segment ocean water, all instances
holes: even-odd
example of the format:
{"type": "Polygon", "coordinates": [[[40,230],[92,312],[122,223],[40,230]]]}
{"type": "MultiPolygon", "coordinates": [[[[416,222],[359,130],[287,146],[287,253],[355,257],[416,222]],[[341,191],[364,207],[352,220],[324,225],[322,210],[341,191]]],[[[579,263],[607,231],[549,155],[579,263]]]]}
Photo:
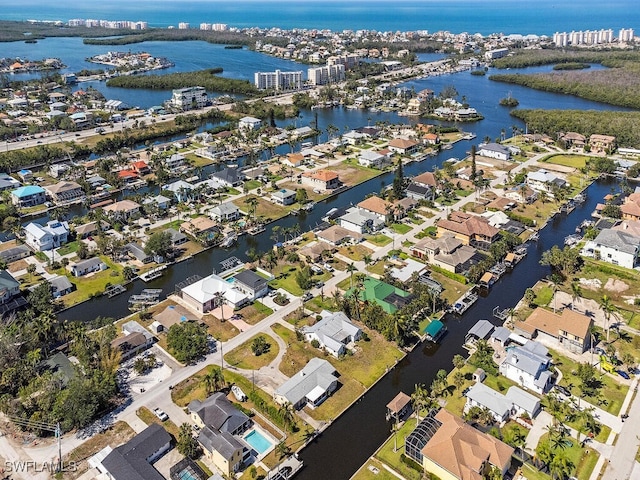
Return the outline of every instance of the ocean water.
{"type": "Polygon", "coordinates": [[[67,20],[74,18],[145,21],[154,27],[177,26],[179,22],[187,22],[196,29],[200,23],[224,23],[234,27],[318,28],[339,31],[346,29],[373,29],[381,31],[405,31],[418,30],[478,33],[485,35],[493,33],[551,35],[557,31],[563,31],[611,28],[616,33],[621,28],[633,28],[640,31],[640,9],[636,0],[583,0],[579,3],[562,0],[358,0],[347,1],[331,0],[297,0],[287,1],[275,0],[222,2],[218,0],[105,0],[100,2],[81,0],[69,0],[65,2],[55,2],[48,0],[3,0],[0,18],[10,20],[67,20]]]}

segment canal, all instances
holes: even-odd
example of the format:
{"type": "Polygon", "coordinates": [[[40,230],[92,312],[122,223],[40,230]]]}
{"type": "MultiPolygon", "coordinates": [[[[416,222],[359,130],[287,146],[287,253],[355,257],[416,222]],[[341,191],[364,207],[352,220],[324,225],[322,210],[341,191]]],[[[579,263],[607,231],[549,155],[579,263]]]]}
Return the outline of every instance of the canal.
{"type": "Polygon", "coordinates": [[[529,245],[528,254],[511,272],[503,276],[492,288],[487,297],[482,297],[461,317],[449,315],[444,317],[449,331],[438,346],[426,341],[409,354],[365,395],[314,441],[301,452],[300,456],[306,467],[296,476],[301,480],[348,479],[385,440],[390,434],[390,424],[385,420],[386,405],[400,390],[412,395],[416,384],[430,385],[439,369],[452,370],[452,357],[457,354],[466,355],[466,350],[462,347],[466,333],[478,319],[486,319],[497,325],[499,321],[491,315],[494,307],[511,308],[523,297],[525,290],[550,273],[549,269],[539,264],[541,254],[556,244],[562,247],[564,237],[575,232],[575,227],[585,218],[589,218],[597,203],[618,184],[613,181],[602,180],[591,185],[587,190],[587,200],[569,215],[557,214],[540,233],[539,241],[529,245]]]}

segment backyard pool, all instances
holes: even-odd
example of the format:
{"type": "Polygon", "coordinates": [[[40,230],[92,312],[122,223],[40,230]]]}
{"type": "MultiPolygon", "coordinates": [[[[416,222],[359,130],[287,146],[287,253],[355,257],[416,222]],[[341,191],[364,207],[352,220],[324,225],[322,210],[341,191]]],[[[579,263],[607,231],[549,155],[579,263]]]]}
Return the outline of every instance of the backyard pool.
{"type": "Polygon", "coordinates": [[[248,432],[244,439],[249,445],[261,455],[268,451],[272,447],[273,443],[260,432],[254,428],[248,432]]]}

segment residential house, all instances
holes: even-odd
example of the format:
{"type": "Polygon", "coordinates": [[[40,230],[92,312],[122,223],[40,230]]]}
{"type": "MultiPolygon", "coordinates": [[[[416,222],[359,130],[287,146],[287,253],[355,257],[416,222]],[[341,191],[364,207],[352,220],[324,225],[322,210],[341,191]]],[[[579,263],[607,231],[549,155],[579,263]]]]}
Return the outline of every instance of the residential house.
{"type": "Polygon", "coordinates": [[[10,193],[12,204],[18,207],[30,207],[42,204],[46,201],[46,191],[40,186],[28,185],[17,188],[10,193]]]}
{"type": "Polygon", "coordinates": [[[419,148],[419,143],[415,141],[410,139],[398,138],[394,138],[389,142],[388,147],[392,152],[397,153],[403,155],[410,155],[416,152],[419,148]]]}
{"type": "Polygon", "coordinates": [[[563,309],[562,313],[558,314],[539,307],[538,307],[523,321],[519,321],[515,323],[514,328],[515,332],[527,338],[535,338],[539,337],[554,341],[563,347],[572,352],[580,354],[587,350],[591,345],[591,328],[594,322],[590,317],[567,308],[563,309]]]}
{"type": "Polygon", "coordinates": [[[371,168],[381,168],[387,164],[389,160],[388,156],[384,155],[372,150],[364,150],[359,153],[358,160],[359,165],[371,168]]]}
{"type": "Polygon", "coordinates": [[[139,180],[139,176],[134,170],[124,169],[117,172],[117,177],[122,181],[124,185],[131,185],[139,180]]]}
{"type": "Polygon", "coordinates": [[[210,174],[212,179],[216,180],[222,184],[227,187],[235,187],[242,186],[245,178],[244,174],[236,168],[232,167],[228,167],[214,173],[210,174]]]}
{"type": "Polygon", "coordinates": [[[337,189],[342,186],[337,173],[329,170],[317,170],[315,171],[303,173],[301,179],[303,185],[309,185],[315,189],[325,191],[337,189]]]}
{"type": "Polygon", "coordinates": [[[0,251],[0,261],[6,263],[4,264],[9,264],[18,260],[28,257],[31,253],[31,251],[27,245],[18,245],[18,246],[10,248],[0,251]]]}
{"type": "Polygon", "coordinates": [[[348,241],[359,242],[364,238],[361,234],[344,228],[339,225],[332,225],[326,229],[316,233],[317,238],[331,245],[336,246],[348,241]]]}
{"type": "Polygon", "coordinates": [[[397,209],[395,208],[394,204],[377,196],[373,195],[358,203],[357,207],[361,210],[377,216],[379,220],[385,223],[392,221],[396,218],[397,209]]]}
{"type": "Polygon", "coordinates": [[[171,236],[170,240],[171,242],[171,246],[174,247],[181,245],[187,242],[188,241],[188,237],[182,233],[172,228],[170,228],[165,230],[165,233],[167,233],[171,236]]]}
{"type": "Polygon", "coordinates": [[[490,225],[487,219],[480,216],[470,214],[463,212],[457,211],[451,213],[448,218],[438,220],[436,224],[437,228],[437,236],[440,237],[447,234],[451,234],[462,241],[464,245],[470,245],[479,248],[488,249],[492,243],[498,240],[500,235],[500,230],[490,225]]]}
{"type": "Polygon", "coordinates": [[[430,201],[434,199],[436,195],[438,186],[438,181],[434,173],[430,172],[425,172],[413,178],[406,190],[407,197],[417,200],[425,200],[430,201]]]}
{"type": "Polygon", "coordinates": [[[0,173],[0,192],[7,190],[13,190],[20,187],[20,182],[8,174],[6,173],[0,173]]]}
{"type": "Polygon", "coordinates": [[[603,229],[595,239],[586,243],[581,252],[582,255],[587,256],[594,257],[603,261],[631,269],[635,268],[638,263],[638,259],[640,255],[640,238],[624,231],[609,229],[603,229]]]}
{"type": "Polygon", "coordinates": [[[290,166],[295,168],[299,167],[304,163],[305,159],[304,155],[300,153],[289,153],[285,156],[287,157],[282,160],[283,163],[285,163],[290,166]]]}
{"type": "Polygon", "coordinates": [[[219,230],[217,223],[207,217],[201,216],[189,220],[182,223],[180,227],[180,230],[196,239],[201,239],[203,238],[208,241],[214,239],[219,230]]]}
{"type": "Polygon", "coordinates": [[[156,195],[144,199],[143,204],[145,207],[145,211],[149,212],[151,206],[151,213],[153,213],[153,208],[155,208],[160,212],[166,211],[171,205],[171,199],[163,195],[156,195]]]}
{"type": "Polygon", "coordinates": [[[413,297],[409,293],[394,286],[371,277],[365,276],[362,282],[362,289],[358,289],[354,288],[350,289],[346,292],[346,296],[357,294],[360,302],[374,302],[381,306],[386,313],[393,314],[411,301],[413,297]]]}
{"type": "Polygon", "coordinates": [[[149,253],[146,253],[144,248],[137,243],[131,242],[124,247],[129,256],[138,261],[144,264],[149,263],[153,261],[153,255],[149,253]]]}
{"type": "Polygon", "coordinates": [[[354,130],[345,133],[342,137],[343,142],[353,146],[357,145],[366,141],[367,135],[354,130]]]}
{"type": "Polygon", "coordinates": [[[419,241],[411,247],[412,253],[415,257],[427,260],[430,263],[453,273],[459,273],[467,271],[473,264],[479,262],[479,255],[476,249],[463,243],[463,241],[451,234],[443,234],[440,238],[434,239],[427,237],[419,241]]]}
{"type": "Polygon", "coordinates": [[[271,193],[270,200],[274,203],[285,206],[295,203],[296,199],[296,192],[285,188],[283,188],[271,193]]]}
{"type": "Polygon", "coordinates": [[[78,183],[70,181],[63,181],[53,185],[45,186],[45,190],[47,190],[49,197],[51,197],[53,201],[60,204],[78,201],[84,199],[85,193],[82,187],[78,183]]]}
{"type": "Polygon", "coordinates": [[[235,473],[239,471],[244,461],[246,449],[245,444],[232,435],[226,432],[219,432],[207,426],[200,430],[197,438],[204,452],[206,458],[219,470],[224,473],[225,478],[234,478],[235,473]]]}
{"type": "Polygon", "coordinates": [[[508,421],[511,418],[516,418],[525,413],[531,418],[535,418],[540,411],[540,400],[535,396],[516,386],[511,386],[505,395],[479,382],[473,385],[465,395],[467,399],[464,409],[465,414],[473,407],[486,408],[491,412],[496,422],[501,423],[508,421]]]}
{"type": "Polygon", "coordinates": [[[423,143],[426,145],[436,145],[440,144],[440,138],[438,134],[434,133],[427,133],[422,136],[423,143]]]}
{"type": "Polygon", "coordinates": [[[162,190],[165,191],[171,192],[175,197],[178,202],[187,202],[191,200],[191,193],[195,186],[190,183],[186,182],[182,180],[178,180],[178,181],[162,186],[162,190]]]}
{"type": "Polygon", "coordinates": [[[569,150],[570,149],[574,149],[583,150],[586,144],[586,138],[585,136],[575,132],[568,132],[559,138],[565,144],[565,149],[569,150]]]}
{"type": "Polygon", "coordinates": [[[45,251],[57,248],[66,243],[68,239],[69,227],[67,222],[53,221],[49,221],[46,225],[42,226],[36,223],[30,223],[23,229],[25,236],[25,243],[36,251],[45,251]]]}
{"type": "Polygon", "coordinates": [[[20,294],[20,283],[6,270],[0,270],[0,305],[5,304],[11,300],[11,299],[20,294]]]}
{"type": "Polygon", "coordinates": [[[252,270],[244,270],[233,276],[234,281],[233,282],[234,288],[247,295],[250,301],[253,301],[266,295],[269,289],[268,285],[269,279],[259,275],[252,270]]]}
{"type": "Polygon", "coordinates": [[[622,215],[622,220],[633,220],[637,221],[640,220],[640,193],[634,192],[627,196],[622,204],[620,208],[622,215]]]}
{"type": "Polygon", "coordinates": [[[240,216],[240,210],[234,203],[229,201],[230,202],[225,202],[218,205],[209,210],[209,214],[212,219],[221,222],[226,222],[233,221],[237,220],[240,216]]]}
{"type": "Polygon", "coordinates": [[[522,185],[515,186],[507,190],[504,195],[507,199],[526,204],[530,204],[537,200],[538,196],[538,191],[537,191],[526,184],[520,184],[522,185]]]}
{"type": "Polygon", "coordinates": [[[121,220],[126,221],[133,216],[140,213],[140,205],[136,202],[129,200],[125,199],[114,203],[104,207],[103,211],[111,218],[115,220],[121,220]]]}
{"type": "Polygon", "coordinates": [[[592,134],[589,138],[590,153],[601,154],[609,154],[614,152],[616,147],[616,137],[607,135],[596,134],[592,134]]]}
{"type": "Polygon", "coordinates": [[[317,341],[320,347],[332,355],[337,358],[345,353],[347,345],[360,339],[362,332],[360,328],[353,324],[343,312],[337,312],[333,313],[323,310],[320,315],[322,319],[316,322],[314,325],[302,328],[302,332],[307,342],[317,341]]]}
{"type": "Polygon", "coordinates": [[[175,172],[183,168],[188,164],[186,159],[183,155],[178,153],[175,153],[170,156],[162,159],[162,162],[167,170],[171,172],[175,172]]]}
{"type": "Polygon", "coordinates": [[[511,153],[508,148],[496,143],[480,144],[477,151],[477,155],[496,159],[498,160],[507,161],[511,159],[511,153]]]}
{"type": "Polygon", "coordinates": [[[93,235],[97,234],[101,231],[106,231],[110,226],[106,221],[100,220],[100,229],[98,221],[95,221],[80,225],[76,226],[75,230],[77,238],[81,239],[85,239],[93,235]]]}
{"type": "Polygon", "coordinates": [[[25,183],[29,183],[29,182],[33,181],[33,173],[31,170],[27,169],[21,169],[21,170],[17,172],[17,176],[25,183]]]}
{"type": "Polygon", "coordinates": [[[540,394],[544,393],[552,386],[552,372],[549,370],[551,362],[551,358],[548,354],[548,350],[541,344],[535,341],[529,340],[522,346],[513,346],[507,350],[505,359],[499,366],[500,375],[501,374],[525,388],[540,394]]]}
{"type": "Polygon", "coordinates": [[[143,161],[136,161],[131,164],[131,167],[137,174],[142,175],[146,175],[151,173],[151,170],[147,162],[143,161]]]}
{"type": "Polygon", "coordinates": [[[78,364],[77,358],[73,361],[62,352],[58,352],[46,359],[41,361],[38,365],[39,372],[46,371],[56,376],[56,380],[60,380],[63,385],[67,385],[69,381],[73,379],[76,375],[76,371],[74,368],[74,363],[78,364]]]}
{"type": "Polygon", "coordinates": [[[311,263],[321,262],[325,256],[331,256],[335,250],[334,246],[328,243],[321,241],[315,241],[317,242],[312,242],[298,249],[297,253],[301,260],[311,263]]]}
{"type": "Polygon", "coordinates": [[[337,373],[333,366],[326,360],[318,358],[311,358],[305,367],[290,378],[274,391],[274,401],[281,405],[289,403],[295,409],[301,409],[306,405],[313,409],[318,406],[331,395],[331,393],[337,389],[338,384],[337,373]]]}
{"type": "Polygon", "coordinates": [[[200,313],[206,313],[218,307],[222,304],[227,305],[234,309],[240,307],[249,301],[249,296],[237,289],[230,283],[215,274],[209,276],[199,280],[185,287],[180,290],[180,296],[189,307],[200,313]]]}
{"type": "Polygon", "coordinates": [[[73,291],[75,287],[69,280],[66,276],[62,275],[56,275],[51,278],[47,280],[51,286],[51,291],[54,298],[58,298],[67,294],[73,291]]]}
{"type": "Polygon", "coordinates": [[[136,355],[140,352],[150,347],[153,343],[153,337],[146,335],[141,332],[132,332],[122,336],[118,337],[113,340],[110,345],[113,350],[119,350],[121,353],[121,359],[126,360],[136,355]]]}
{"type": "Polygon", "coordinates": [[[262,125],[262,121],[256,117],[245,116],[239,120],[238,125],[239,130],[255,130],[259,129],[262,125]]]}
{"type": "Polygon", "coordinates": [[[192,312],[180,305],[168,305],[162,312],[155,314],[153,318],[154,320],[150,327],[153,332],[157,334],[164,331],[168,331],[173,325],[182,323],[183,322],[188,322],[197,321],[197,317],[192,312]]]}
{"type": "Polygon", "coordinates": [[[527,183],[531,188],[540,192],[544,192],[553,198],[555,190],[558,188],[563,188],[568,185],[567,181],[544,169],[541,169],[535,172],[529,172],[527,175],[527,183]]]}
{"type": "Polygon", "coordinates": [[[59,178],[62,176],[71,169],[70,165],[63,163],[57,163],[49,166],[49,175],[54,178],[59,178]]]}
{"type": "Polygon", "coordinates": [[[341,216],[337,219],[343,228],[357,233],[361,235],[362,234],[376,231],[384,227],[385,223],[378,214],[374,214],[358,207],[351,207],[341,216]]]}
{"type": "Polygon", "coordinates": [[[107,269],[109,267],[98,257],[93,257],[88,259],[82,260],[74,264],[67,265],[67,268],[73,276],[80,277],[86,275],[90,273],[102,271],[107,269]]]}
{"type": "Polygon", "coordinates": [[[514,449],[491,435],[481,432],[445,409],[441,409],[436,413],[432,412],[424,418],[416,428],[407,438],[405,442],[405,454],[422,466],[424,470],[443,480],[480,480],[494,467],[500,471],[503,479],[509,469],[514,449]]]}
{"type": "Polygon", "coordinates": [[[125,444],[111,450],[96,466],[98,470],[112,480],[163,480],[164,476],[151,465],[171,448],[172,438],[160,424],[153,423],[144,430],[135,436],[125,444]]]}
{"type": "Polygon", "coordinates": [[[493,324],[487,320],[482,319],[477,321],[467,333],[465,337],[465,343],[470,344],[476,343],[480,340],[487,340],[490,336],[494,330],[493,324]]]}

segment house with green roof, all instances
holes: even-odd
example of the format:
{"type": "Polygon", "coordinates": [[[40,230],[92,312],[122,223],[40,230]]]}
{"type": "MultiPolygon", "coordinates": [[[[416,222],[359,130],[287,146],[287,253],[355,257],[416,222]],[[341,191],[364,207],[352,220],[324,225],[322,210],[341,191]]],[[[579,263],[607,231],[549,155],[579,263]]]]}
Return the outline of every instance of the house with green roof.
{"type": "MultiPolygon", "coordinates": [[[[359,294],[360,300],[364,302],[375,302],[382,307],[386,313],[392,314],[411,301],[412,295],[407,292],[394,286],[368,276],[363,279],[363,288],[359,294]]],[[[346,296],[352,295],[356,288],[353,288],[347,291],[346,296]]]]}

